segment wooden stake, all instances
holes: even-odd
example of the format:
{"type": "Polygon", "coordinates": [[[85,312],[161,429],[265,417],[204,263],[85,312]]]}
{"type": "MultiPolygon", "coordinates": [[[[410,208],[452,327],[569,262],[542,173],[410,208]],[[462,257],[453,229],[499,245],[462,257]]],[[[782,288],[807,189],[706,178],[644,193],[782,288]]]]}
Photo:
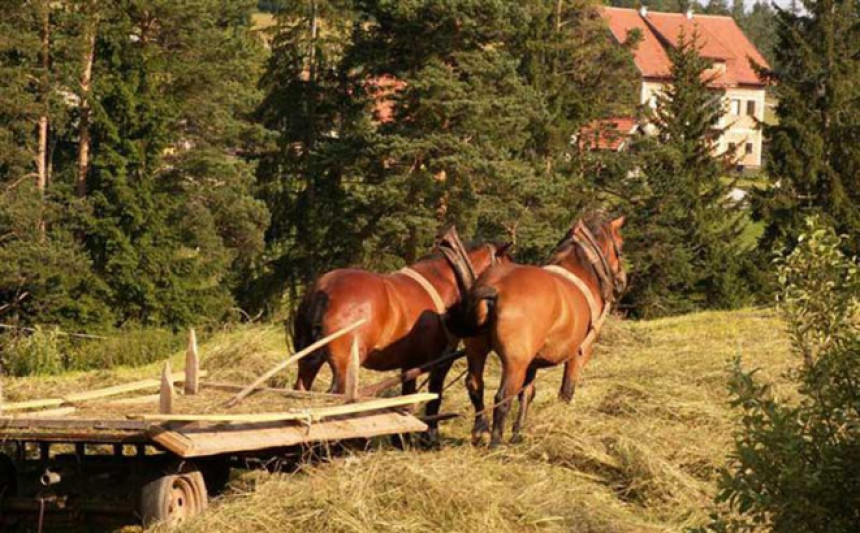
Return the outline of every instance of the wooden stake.
{"type": "Polygon", "coordinates": [[[347,403],[351,403],[356,402],[359,398],[359,379],[360,357],[357,339],[353,338],[349,363],[347,369],[345,383],[345,398],[347,403]]]}
{"type": "Polygon", "coordinates": [[[295,354],[284,362],[280,363],[265,373],[252,383],[246,387],[232,398],[225,404],[228,408],[236,405],[243,399],[254,391],[258,387],[284,368],[340,337],[352,331],[365,323],[367,319],[361,319],[356,322],[321,339],[295,354]]]}
{"type": "Polygon", "coordinates": [[[171,370],[170,361],[168,360],[165,364],[162,374],[159,403],[159,412],[163,414],[170,414],[172,410],[174,394],[173,383],[171,375],[171,370]]]}
{"type": "Polygon", "coordinates": [[[185,377],[184,390],[186,395],[196,395],[199,391],[199,360],[196,336],[194,329],[190,327],[188,337],[188,344],[186,352],[185,369],[185,377]]]}

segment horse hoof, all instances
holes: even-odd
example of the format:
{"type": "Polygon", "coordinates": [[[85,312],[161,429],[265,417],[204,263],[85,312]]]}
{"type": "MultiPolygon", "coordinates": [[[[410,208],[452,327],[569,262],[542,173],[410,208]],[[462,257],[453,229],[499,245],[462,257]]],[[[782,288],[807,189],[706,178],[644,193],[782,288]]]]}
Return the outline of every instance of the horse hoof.
{"type": "Polygon", "coordinates": [[[573,393],[569,394],[570,395],[566,394],[563,393],[558,396],[559,400],[563,402],[568,404],[572,403],[573,397],[573,393]]]}
{"type": "Polygon", "coordinates": [[[472,442],[473,446],[486,446],[490,443],[491,437],[489,431],[483,431],[481,432],[473,433],[472,438],[472,442]]]}
{"type": "Polygon", "coordinates": [[[523,442],[524,442],[524,437],[520,434],[516,434],[511,437],[510,442],[512,444],[519,444],[523,442]]]}

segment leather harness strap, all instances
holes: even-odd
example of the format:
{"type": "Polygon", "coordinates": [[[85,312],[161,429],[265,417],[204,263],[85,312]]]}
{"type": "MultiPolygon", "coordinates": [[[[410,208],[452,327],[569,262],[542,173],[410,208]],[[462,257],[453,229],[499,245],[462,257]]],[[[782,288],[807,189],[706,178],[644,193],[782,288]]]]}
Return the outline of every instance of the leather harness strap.
{"type": "Polygon", "coordinates": [[[543,268],[564,278],[576,286],[586,299],[590,310],[590,321],[594,322],[601,311],[591,291],[585,282],[577,276],[559,265],[546,265],[543,268]]]}
{"type": "Polygon", "coordinates": [[[405,267],[398,271],[398,272],[407,276],[419,284],[430,297],[434,304],[437,313],[441,315],[445,315],[446,308],[442,299],[435,287],[421,274],[412,268],[405,267]]]}

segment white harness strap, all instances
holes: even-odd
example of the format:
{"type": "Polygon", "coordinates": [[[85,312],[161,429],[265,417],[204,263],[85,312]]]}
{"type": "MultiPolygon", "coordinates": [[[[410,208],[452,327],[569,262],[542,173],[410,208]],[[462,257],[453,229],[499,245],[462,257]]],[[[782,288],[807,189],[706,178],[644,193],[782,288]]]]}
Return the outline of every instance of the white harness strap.
{"type": "Polygon", "coordinates": [[[405,267],[398,271],[398,272],[407,276],[418,283],[431,298],[438,314],[443,315],[446,310],[443,300],[433,285],[422,275],[418,272],[408,267],[405,267]]]}
{"type": "Polygon", "coordinates": [[[547,265],[542,268],[561,276],[575,285],[586,299],[589,307],[592,323],[596,320],[600,313],[600,309],[591,291],[585,282],[571,272],[558,265],[547,265]]]}

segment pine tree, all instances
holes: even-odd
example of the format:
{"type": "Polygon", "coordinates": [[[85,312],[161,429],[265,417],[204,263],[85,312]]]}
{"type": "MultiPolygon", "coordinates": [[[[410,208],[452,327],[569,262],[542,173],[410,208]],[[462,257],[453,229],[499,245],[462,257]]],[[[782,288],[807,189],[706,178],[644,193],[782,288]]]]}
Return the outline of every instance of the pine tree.
{"type": "Polygon", "coordinates": [[[678,47],[668,50],[672,62],[671,83],[659,96],[651,121],[656,131],[655,137],[644,137],[635,144],[633,151],[640,158],[636,171],[619,175],[617,188],[636,198],[626,245],[633,268],[625,303],[639,316],[652,316],[682,312],[695,308],[731,307],[738,304],[746,295],[738,278],[743,267],[742,250],[738,242],[742,221],[738,206],[731,204],[727,197],[731,185],[722,181],[728,165],[713,153],[713,145],[721,134],[719,121],[723,111],[719,92],[709,90],[707,70],[710,64],[698,55],[697,36],[680,36],[678,47]]]}
{"type": "Polygon", "coordinates": [[[756,203],[756,214],[768,224],[760,247],[767,254],[777,242],[792,245],[802,225],[803,218],[812,213],[822,214],[841,233],[853,236],[846,244],[850,253],[860,252],[860,175],[860,63],[857,59],[860,28],[856,23],[857,2],[842,0],[809,0],[802,3],[804,9],[794,12],[777,8],[778,26],[778,45],[775,50],[776,80],[773,90],[779,101],[776,111],[778,124],[766,128],[765,133],[770,141],[770,173],[774,183],[756,203]]]}

